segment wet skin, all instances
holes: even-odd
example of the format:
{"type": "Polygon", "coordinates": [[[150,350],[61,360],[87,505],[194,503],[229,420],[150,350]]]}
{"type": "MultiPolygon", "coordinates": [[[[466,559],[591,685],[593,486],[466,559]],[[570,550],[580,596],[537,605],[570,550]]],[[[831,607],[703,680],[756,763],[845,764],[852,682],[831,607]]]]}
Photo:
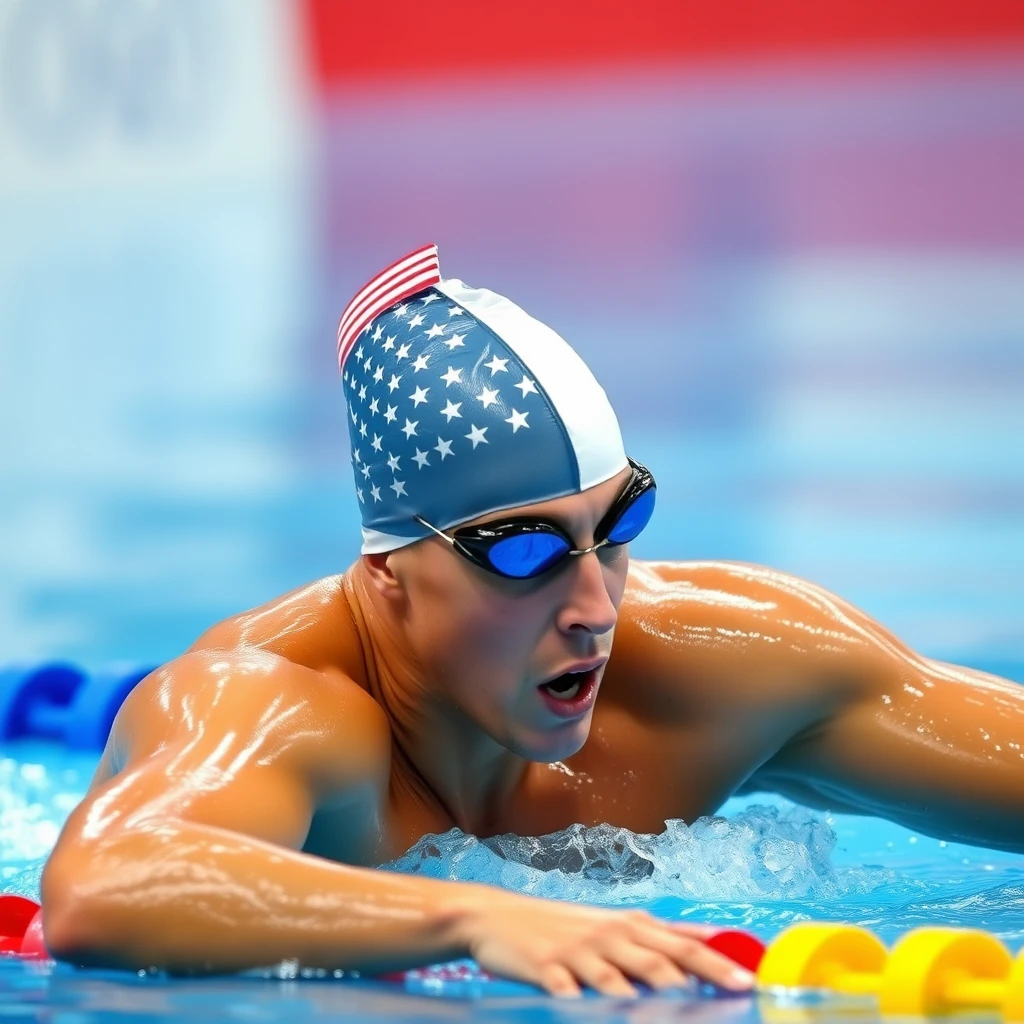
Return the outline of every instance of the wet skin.
{"type": "MultiPolygon", "coordinates": [[[[549,833],[579,821],[657,833],[668,817],[693,821],[736,793],[766,789],[837,811],[881,815],[934,836],[1024,851],[1024,687],[919,656],[864,614],[817,586],[769,569],[731,563],[630,563],[624,548],[591,553],[540,582],[508,583],[471,566],[435,538],[391,555],[365,556],[350,569],[215,626],[185,654],[140,683],[122,709],[88,795],[69,820],[44,876],[48,939],[61,955],[84,962],[232,969],[293,955],[312,965],[398,965],[471,952],[497,970],[570,994],[579,980],[626,994],[627,976],[647,978],[623,951],[605,987],[606,964],[573,963],[556,948],[539,967],[510,931],[522,912],[522,933],[566,928],[566,949],[599,941],[573,933],[577,920],[539,921],[539,902],[480,888],[343,869],[394,859],[422,836],[457,826],[476,835],[549,833]],[[570,666],[604,659],[594,708],[569,721],[555,716],[537,686],[570,666]]],[[[583,494],[530,508],[559,518],[582,546],[621,485],[617,479],[583,494]]],[[[664,954],[675,966],[712,976],[722,965],[693,963],[692,952],[664,954]]]]}

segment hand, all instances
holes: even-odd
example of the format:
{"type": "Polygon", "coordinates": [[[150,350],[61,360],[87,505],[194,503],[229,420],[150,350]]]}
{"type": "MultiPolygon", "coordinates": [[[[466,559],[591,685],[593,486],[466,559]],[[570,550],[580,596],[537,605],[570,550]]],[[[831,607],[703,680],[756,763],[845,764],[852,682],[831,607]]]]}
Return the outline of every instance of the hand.
{"type": "Polygon", "coordinates": [[[719,930],[710,926],[664,922],[640,910],[608,910],[488,890],[475,895],[465,920],[465,941],[470,954],[488,971],[533,984],[556,996],[579,996],[583,985],[609,996],[634,997],[638,994],[633,982],[641,982],[656,990],[674,988],[686,985],[692,976],[732,991],[751,990],[755,976],[701,942],[719,930]]]}

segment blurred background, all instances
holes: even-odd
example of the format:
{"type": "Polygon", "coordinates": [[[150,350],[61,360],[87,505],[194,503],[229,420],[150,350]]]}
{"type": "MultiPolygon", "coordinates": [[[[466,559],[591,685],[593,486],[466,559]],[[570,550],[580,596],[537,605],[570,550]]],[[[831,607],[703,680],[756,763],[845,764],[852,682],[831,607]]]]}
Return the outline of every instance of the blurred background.
{"type": "Polygon", "coordinates": [[[352,293],[378,269],[427,240],[440,243],[442,273],[503,292],[559,330],[591,364],[617,407],[629,449],[660,479],[660,513],[633,552],[640,557],[737,559],[765,563],[814,579],[865,608],[922,651],[1024,677],[1024,9],[1017,0],[709,3],[692,0],[517,0],[516,4],[243,0],[0,0],[0,664],[59,655],[93,668],[113,659],[166,660],[216,620],[350,564],[360,543],[333,338],[338,315],[352,293]]]}

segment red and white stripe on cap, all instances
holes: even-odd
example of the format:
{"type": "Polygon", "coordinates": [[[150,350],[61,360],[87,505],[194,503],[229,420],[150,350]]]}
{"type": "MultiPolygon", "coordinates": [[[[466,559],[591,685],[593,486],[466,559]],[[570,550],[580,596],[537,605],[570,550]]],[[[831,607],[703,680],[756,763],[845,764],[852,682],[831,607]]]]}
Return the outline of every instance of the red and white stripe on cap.
{"type": "Polygon", "coordinates": [[[360,333],[380,313],[406,298],[440,281],[438,249],[437,244],[428,244],[406,255],[379,273],[361,288],[342,313],[337,334],[337,348],[339,371],[360,333]]]}

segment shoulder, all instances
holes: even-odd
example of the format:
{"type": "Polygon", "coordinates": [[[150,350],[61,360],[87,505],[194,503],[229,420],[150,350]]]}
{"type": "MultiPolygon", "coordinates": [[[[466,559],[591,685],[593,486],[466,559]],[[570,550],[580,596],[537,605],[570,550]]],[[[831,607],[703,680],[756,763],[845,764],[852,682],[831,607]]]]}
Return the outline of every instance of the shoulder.
{"type": "Polygon", "coordinates": [[[208,629],[190,648],[190,652],[215,649],[226,650],[257,648],[278,655],[286,661],[313,669],[337,668],[361,682],[362,659],[360,639],[348,603],[349,584],[347,575],[341,574],[320,579],[273,599],[267,603],[228,618],[208,629]]]}
{"type": "Polygon", "coordinates": [[[629,581],[620,612],[612,658],[658,694],[688,708],[697,700],[704,708],[721,703],[727,707],[740,699],[745,707],[829,704],[843,699],[851,687],[871,675],[864,670],[869,663],[909,653],[884,628],[849,603],[812,582],[767,567],[731,562],[641,562],[631,565],[629,581]]]}
{"type": "Polygon", "coordinates": [[[385,783],[390,763],[391,735],[386,713],[368,692],[334,663],[309,664],[321,659],[295,660],[255,641],[251,622],[259,613],[249,613],[214,627],[188,651],[155,671],[134,689],[116,718],[104,760],[112,774],[127,763],[139,761],[167,749],[188,749],[191,762],[208,763],[215,750],[222,757],[244,757],[248,763],[274,764],[300,774],[313,788],[326,792],[374,777],[385,783]]]}

